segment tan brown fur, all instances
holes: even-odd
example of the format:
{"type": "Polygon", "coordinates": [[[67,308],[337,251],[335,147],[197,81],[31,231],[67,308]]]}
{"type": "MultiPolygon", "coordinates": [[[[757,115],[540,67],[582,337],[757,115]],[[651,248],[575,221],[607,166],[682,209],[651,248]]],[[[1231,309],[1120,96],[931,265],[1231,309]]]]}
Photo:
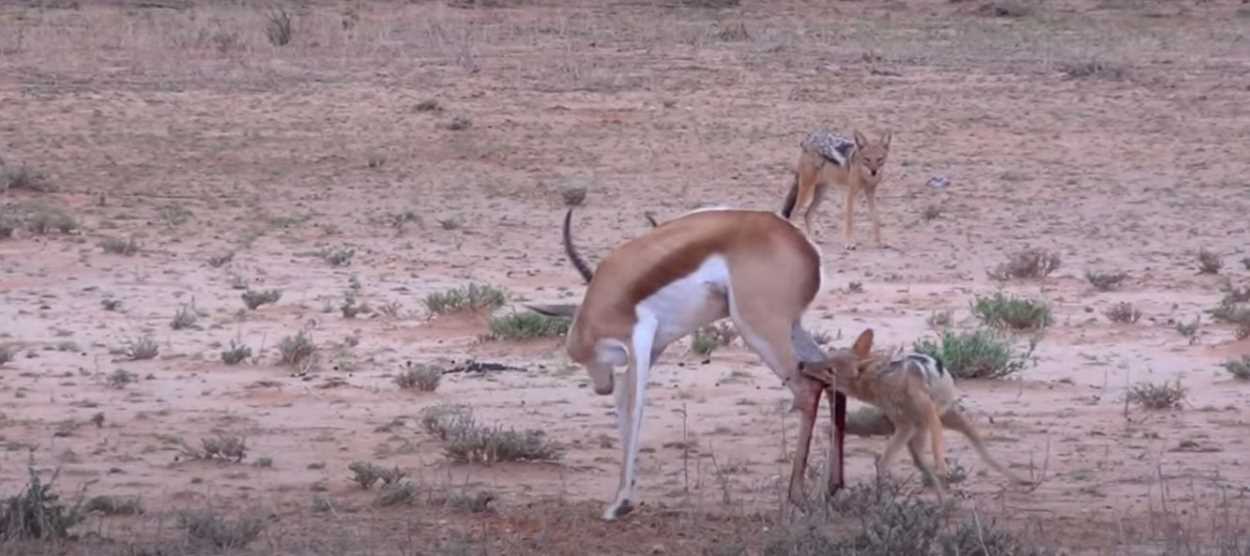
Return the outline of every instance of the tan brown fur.
{"type": "MultiPolygon", "coordinates": [[[[573,246],[569,229],[571,210],[565,221],[565,251],[589,284],[581,305],[571,309],[575,317],[565,343],[570,358],[586,368],[598,395],[617,393],[618,416],[625,454],[617,500],[606,509],[604,519],[615,519],[631,511],[634,500],[637,442],[649,366],[670,343],[707,323],[730,316],[745,342],[795,394],[795,407],[804,413],[790,487],[792,500],[801,493],[816,410],[823,386],[798,372],[800,355],[791,334],[810,342],[798,323],[821,286],[821,264],[819,251],[800,230],[773,212],[737,210],[707,210],[694,212],[669,221],[616,248],[592,272],[573,246]],[[627,364],[624,385],[616,385],[612,368],[627,364]]],[[[532,308],[548,314],[570,310],[569,306],[541,305],[532,308]]]]}
{"type": "Polygon", "coordinates": [[[828,384],[852,398],[871,404],[879,408],[892,425],[892,435],[877,463],[878,475],[888,476],[888,468],[893,459],[904,446],[908,449],[915,466],[932,481],[940,496],[944,492],[943,479],[947,474],[942,433],[943,428],[954,430],[964,435],[987,464],[1016,483],[1026,484],[1030,483],[1012,473],[990,456],[979,433],[963,414],[957,403],[958,393],[948,371],[930,381],[921,374],[897,367],[907,360],[872,352],[873,332],[869,329],[864,331],[850,349],[835,351],[822,365],[803,365],[803,372],[828,384]],[[925,464],[920,454],[926,439],[931,443],[936,473],[925,464]]]}
{"type": "Polygon", "coordinates": [[[845,189],[842,220],[842,239],[845,247],[854,249],[854,208],[857,197],[862,190],[866,198],[873,228],[873,239],[877,246],[882,246],[880,220],[876,200],[876,190],[884,175],[884,168],[889,154],[892,132],[887,132],[875,141],[868,140],[858,129],[854,134],[855,147],[844,167],[805,146],[801,150],[793,183],[787,199],[787,208],[782,211],[788,219],[802,212],[805,232],[811,237],[812,231],[812,217],[830,186],[845,189]]]}

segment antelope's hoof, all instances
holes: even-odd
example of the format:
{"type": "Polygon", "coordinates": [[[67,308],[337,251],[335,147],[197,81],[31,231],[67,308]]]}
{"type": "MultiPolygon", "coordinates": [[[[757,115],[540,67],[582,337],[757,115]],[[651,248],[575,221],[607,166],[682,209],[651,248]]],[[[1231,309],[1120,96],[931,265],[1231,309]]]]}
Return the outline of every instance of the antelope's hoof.
{"type": "Polygon", "coordinates": [[[629,499],[625,499],[615,502],[606,509],[601,518],[606,521],[614,521],[632,512],[635,508],[634,504],[629,499]]]}

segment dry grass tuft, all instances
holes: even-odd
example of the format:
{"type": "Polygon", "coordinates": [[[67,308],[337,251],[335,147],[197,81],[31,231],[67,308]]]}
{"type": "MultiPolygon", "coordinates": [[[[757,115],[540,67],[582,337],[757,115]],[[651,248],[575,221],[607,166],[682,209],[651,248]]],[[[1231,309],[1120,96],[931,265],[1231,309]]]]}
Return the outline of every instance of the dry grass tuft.
{"type": "Polygon", "coordinates": [[[133,361],[147,360],[155,358],[159,353],[159,346],[155,340],[150,336],[144,336],[139,338],[128,340],[125,345],[124,352],[129,359],[133,361]]]}
{"type": "Polygon", "coordinates": [[[99,244],[105,253],[127,256],[132,256],[136,254],[140,251],[141,247],[138,241],[134,238],[124,239],[112,237],[104,238],[99,244]]]}
{"type": "Polygon", "coordinates": [[[1087,271],[1085,275],[1088,282],[1096,289],[1100,291],[1111,291],[1117,289],[1128,277],[1127,273],[1121,272],[1109,272],[1087,271]]]}
{"type": "Polygon", "coordinates": [[[1182,386],[1179,377],[1174,383],[1163,382],[1159,384],[1151,383],[1141,383],[1133,385],[1127,394],[1129,402],[1138,404],[1146,409],[1155,410],[1171,409],[1180,406],[1186,395],[1186,389],[1182,386]]]}
{"type": "Polygon", "coordinates": [[[439,315],[467,311],[472,311],[485,309],[492,310],[502,306],[506,301],[507,295],[504,290],[487,285],[481,285],[472,283],[467,286],[429,294],[423,301],[430,314],[439,315]]]}
{"type": "Polygon", "coordinates": [[[221,353],[221,359],[224,364],[233,366],[238,364],[249,358],[253,355],[253,351],[249,346],[240,343],[236,340],[232,339],[228,348],[224,349],[221,353]]]}
{"type": "Polygon", "coordinates": [[[977,10],[977,14],[985,16],[992,17],[1015,18],[1020,18],[1028,16],[1033,13],[1033,5],[1020,0],[994,0],[982,4],[977,10]]]}
{"type": "Polygon", "coordinates": [[[383,482],[384,487],[396,485],[408,475],[398,467],[388,468],[370,462],[356,461],[347,466],[353,475],[352,480],[366,490],[379,480],[383,482]]]}
{"type": "Polygon", "coordinates": [[[266,19],[265,32],[269,42],[273,45],[279,47],[288,45],[291,41],[293,36],[293,28],[291,15],[284,9],[279,7],[271,9],[266,15],[266,19]]]}
{"type": "Polygon", "coordinates": [[[1223,260],[1218,254],[1203,248],[1197,253],[1198,271],[1201,274],[1217,274],[1223,269],[1223,260]]]}
{"type": "Polygon", "coordinates": [[[1131,302],[1120,302],[1105,311],[1104,315],[1113,322],[1125,324],[1130,324],[1135,323],[1141,318],[1142,314],[1131,302]]]}
{"type": "Polygon", "coordinates": [[[218,513],[206,510],[182,512],[178,517],[178,526],[186,531],[188,539],[195,545],[208,545],[223,551],[239,550],[256,540],[265,527],[265,520],[259,516],[247,515],[231,520],[218,513]]]}
{"type": "Polygon", "coordinates": [[[562,199],[566,206],[571,207],[577,207],[583,204],[587,195],[587,188],[583,187],[567,187],[560,190],[562,199]]]}
{"type": "Polygon", "coordinates": [[[1242,380],[1250,380],[1250,355],[1244,355],[1239,359],[1229,359],[1220,365],[1236,378],[1242,380]]]}
{"type": "Polygon", "coordinates": [[[1090,60],[1086,61],[1061,64],[1059,70],[1070,79],[1098,79],[1116,81],[1124,79],[1128,73],[1124,66],[1101,60],[1090,60]]]}
{"type": "Polygon", "coordinates": [[[100,495],[89,498],[83,506],[83,512],[96,512],[108,515],[138,515],[144,512],[141,501],[139,497],[106,495],[100,495]]]}
{"type": "Polygon", "coordinates": [[[55,186],[51,183],[46,174],[23,164],[13,167],[0,165],[0,192],[11,190],[21,190],[40,193],[52,192],[56,190],[55,186]]]}
{"type": "Polygon", "coordinates": [[[422,412],[421,421],[424,428],[433,435],[446,443],[445,454],[452,462],[489,464],[501,462],[538,461],[551,461],[561,458],[564,448],[546,439],[544,431],[533,429],[519,431],[498,426],[487,426],[479,424],[473,416],[471,408],[461,405],[441,405],[431,407],[422,412]]]}
{"type": "Polygon", "coordinates": [[[281,299],[282,293],[280,290],[272,289],[260,291],[248,289],[241,294],[242,301],[249,310],[255,310],[264,305],[276,303],[281,299]]]}
{"type": "Polygon", "coordinates": [[[217,436],[201,439],[201,446],[197,448],[191,446],[179,438],[180,448],[184,457],[194,460],[216,459],[240,463],[246,457],[247,449],[246,441],[242,437],[224,434],[218,434],[217,436]]]}
{"type": "Polygon", "coordinates": [[[1023,370],[1028,360],[1029,353],[1017,354],[1008,341],[989,329],[981,329],[971,332],[958,332],[946,329],[936,341],[926,339],[914,344],[915,351],[940,358],[954,377],[962,379],[984,378],[988,379],[1003,378],[1023,370]]]}
{"type": "Polygon", "coordinates": [[[81,501],[72,506],[67,506],[60,500],[60,496],[52,490],[56,479],[59,474],[59,469],[55,472],[50,480],[44,484],[33,467],[28,467],[29,477],[26,487],[16,495],[0,500],[0,543],[33,540],[57,540],[69,538],[69,529],[82,520],[81,501]]]}
{"type": "Polygon", "coordinates": [[[995,328],[1005,328],[1018,331],[1031,331],[1040,330],[1050,325],[1053,320],[1049,306],[1042,301],[1009,295],[999,292],[991,296],[976,296],[972,309],[973,313],[986,324],[995,328]]]}
{"type": "Polygon", "coordinates": [[[997,280],[1020,279],[1040,279],[1048,276],[1061,266],[1061,258],[1057,253],[1035,248],[1021,251],[1011,255],[1007,261],[987,272],[990,278],[997,280]]]}
{"type": "Polygon", "coordinates": [[[443,369],[429,365],[406,363],[406,369],[396,376],[395,381],[399,388],[405,390],[416,389],[423,392],[434,392],[438,387],[444,373],[443,369]]]}
{"type": "Polygon", "coordinates": [[[490,340],[516,341],[550,337],[558,337],[567,334],[572,322],[570,318],[546,316],[533,312],[513,313],[507,315],[491,318],[489,322],[489,332],[488,336],[490,340]]]}
{"type": "Polygon", "coordinates": [[[280,356],[280,362],[285,365],[293,367],[297,367],[301,366],[307,362],[313,357],[317,350],[316,346],[312,339],[306,332],[301,330],[297,335],[284,337],[278,345],[280,356]]]}

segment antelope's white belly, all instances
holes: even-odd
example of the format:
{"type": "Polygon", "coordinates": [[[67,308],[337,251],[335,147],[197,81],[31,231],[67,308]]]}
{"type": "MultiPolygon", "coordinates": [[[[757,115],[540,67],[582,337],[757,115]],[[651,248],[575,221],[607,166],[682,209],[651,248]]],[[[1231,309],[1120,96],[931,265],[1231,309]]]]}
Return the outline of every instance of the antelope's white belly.
{"type": "Polygon", "coordinates": [[[647,315],[655,318],[658,324],[654,344],[657,348],[667,345],[706,324],[728,316],[728,294],[730,286],[730,276],[726,259],[718,254],[708,258],[693,272],[663,287],[639,303],[635,310],[640,319],[647,315]]]}

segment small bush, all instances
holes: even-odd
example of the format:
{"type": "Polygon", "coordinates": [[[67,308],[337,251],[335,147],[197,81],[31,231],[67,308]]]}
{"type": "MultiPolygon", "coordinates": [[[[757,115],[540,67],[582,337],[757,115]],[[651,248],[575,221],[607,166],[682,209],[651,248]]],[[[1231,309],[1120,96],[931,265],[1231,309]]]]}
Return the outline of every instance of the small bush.
{"type": "Polygon", "coordinates": [[[1016,354],[1010,344],[989,329],[981,329],[970,333],[961,333],[949,330],[944,331],[937,342],[927,339],[915,344],[914,348],[918,352],[939,357],[954,377],[963,379],[968,378],[1002,378],[1023,370],[1027,362],[1027,354],[1016,354]]]}
{"type": "Polygon", "coordinates": [[[1246,270],[1250,270],[1250,257],[1242,257],[1241,262],[1246,270]]]}
{"type": "Polygon", "coordinates": [[[430,313],[438,315],[470,310],[493,309],[500,307],[506,302],[507,295],[505,291],[488,285],[469,284],[468,286],[448,290],[427,295],[424,301],[425,306],[430,313]]]}
{"type": "Polygon", "coordinates": [[[1196,342],[1201,328],[1201,321],[1200,317],[1196,317],[1195,320],[1189,323],[1178,322],[1174,325],[1179,334],[1188,339],[1191,345],[1196,342]]]}
{"type": "Polygon", "coordinates": [[[1022,1],[1016,0],[992,0],[983,4],[978,8],[977,13],[981,15],[991,17],[1014,18],[1020,18],[1028,16],[1033,13],[1033,9],[1031,5],[1022,1]]]}
{"type": "Polygon", "coordinates": [[[232,339],[229,347],[221,352],[221,360],[227,365],[236,365],[251,357],[253,353],[251,348],[244,344],[240,344],[235,340],[232,339]]]}
{"type": "Polygon", "coordinates": [[[1142,314],[1131,302],[1121,302],[1114,305],[1104,313],[1107,318],[1113,322],[1125,324],[1135,323],[1141,318],[1142,314]]]}
{"type": "Polygon", "coordinates": [[[1101,60],[1086,60],[1088,61],[1065,63],[1060,66],[1060,71],[1070,79],[1100,79],[1116,81],[1125,78],[1127,72],[1124,66],[1101,60]]]}
{"type": "Polygon", "coordinates": [[[10,347],[6,346],[0,346],[0,367],[10,362],[14,359],[14,352],[10,347]]]}
{"type": "Polygon", "coordinates": [[[378,497],[374,502],[375,505],[381,507],[388,507],[403,504],[413,504],[417,499],[419,494],[419,490],[417,485],[411,481],[405,481],[394,485],[383,486],[382,490],[378,497]]]}
{"type": "Polygon", "coordinates": [[[929,222],[937,219],[941,217],[943,211],[941,206],[937,205],[927,205],[921,214],[924,221],[929,222]]]}
{"type": "Polygon", "coordinates": [[[1223,262],[1221,256],[1204,248],[1199,250],[1197,257],[1198,271],[1201,274],[1217,274],[1223,269],[1223,262]]]}
{"type": "Polygon", "coordinates": [[[329,249],[322,251],[321,255],[324,260],[332,266],[337,267],[341,267],[350,266],[355,252],[353,248],[341,247],[334,249],[329,249]]]}
{"type": "Polygon", "coordinates": [[[8,214],[0,213],[0,239],[8,239],[13,237],[15,231],[21,227],[21,221],[18,219],[8,214]]]}
{"type": "Polygon", "coordinates": [[[486,426],[479,424],[473,416],[470,408],[462,405],[441,405],[428,408],[422,412],[421,421],[425,430],[446,443],[445,454],[453,462],[490,464],[498,462],[533,461],[552,461],[562,456],[563,448],[547,440],[543,431],[534,429],[519,431],[498,426],[486,426]]]}
{"type": "Polygon", "coordinates": [[[751,40],[751,35],[744,22],[738,21],[728,23],[718,29],[713,35],[718,39],[725,42],[739,42],[751,40]]]}
{"type": "Polygon", "coordinates": [[[105,253],[116,254],[126,256],[132,256],[136,254],[140,251],[140,244],[133,237],[125,240],[118,238],[109,237],[101,241],[100,245],[105,253]]]}
{"type": "Polygon", "coordinates": [[[587,189],[584,187],[566,187],[561,190],[561,195],[566,206],[571,207],[581,206],[583,204],[587,194],[587,189]]]}
{"type": "Polygon", "coordinates": [[[98,512],[107,515],[136,515],[144,513],[141,502],[140,497],[129,497],[106,495],[90,497],[83,506],[83,512],[98,512]]]}
{"type": "Polygon", "coordinates": [[[443,126],[448,130],[457,131],[467,129],[473,124],[468,117],[462,116],[455,116],[443,126]]]}
{"type": "Polygon", "coordinates": [[[118,369],[109,375],[108,380],[110,386],[118,389],[123,388],[127,385],[135,382],[139,379],[137,375],[123,369],[118,369]]]}
{"type": "Polygon", "coordinates": [[[236,254],[232,251],[222,255],[212,256],[208,259],[208,264],[213,268],[218,268],[230,263],[236,254]]]}
{"type": "Polygon", "coordinates": [[[181,330],[195,327],[199,317],[193,303],[181,305],[172,320],[170,325],[173,330],[181,330]]]}
{"type": "Polygon", "coordinates": [[[696,330],[692,336],[691,343],[691,350],[702,356],[707,356],[717,349],[721,347],[730,345],[737,337],[737,333],[732,324],[725,322],[707,325],[696,330]]]}
{"type": "Polygon", "coordinates": [[[1127,273],[1121,272],[1105,272],[1087,271],[1085,275],[1088,282],[1095,288],[1100,291],[1110,291],[1118,288],[1124,280],[1128,277],[1127,273]]]}
{"type": "Polygon", "coordinates": [[[0,207],[0,227],[4,227],[0,232],[3,237],[11,237],[14,230],[20,228],[37,235],[45,235],[55,230],[64,233],[69,233],[79,228],[77,220],[62,209],[40,202],[29,202],[0,207]]]}
{"type": "Polygon", "coordinates": [[[368,489],[380,479],[384,486],[392,486],[407,477],[407,473],[403,471],[398,467],[386,468],[370,462],[356,461],[347,466],[353,474],[353,481],[360,485],[363,489],[368,489]]]}
{"type": "Polygon", "coordinates": [[[282,292],[276,289],[272,289],[260,291],[248,289],[240,295],[246,307],[251,310],[255,310],[264,305],[276,303],[281,299],[282,292]]]}
{"type": "MultiPolygon", "coordinates": [[[[974,516],[971,520],[958,521],[954,519],[953,505],[930,502],[919,496],[906,492],[895,483],[884,482],[877,485],[869,484],[852,486],[812,515],[785,523],[766,534],[762,553],[767,556],[823,556],[832,554],[866,556],[918,555],[935,554],[977,556],[1003,555],[1016,556],[1037,556],[1054,553],[1045,549],[1024,544],[1005,529],[997,528],[994,522],[982,523],[974,516]],[[850,537],[840,538],[834,536],[830,521],[855,523],[850,537]]],[[[744,550],[735,550],[730,554],[744,554],[744,550]]]]}
{"type": "Polygon", "coordinates": [[[1186,391],[1178,379],[1173,383],[1164,382],[1160,384],[1148,383],[1135,384],[1128,392],[1128,401],[1138,404],[1147,409],[1154,410],[1168,409],[1180,406],[1186,395],[1186,391]]]}
{"type": "Polygon", "coordinates": [[[410,365],[396,377],[395,381],[399,388],[404,390],[415,389],[424,392],[431,392],[436,390],[441,382],[441,378],[444,373],[444,369],[428,365],[410,365]]]}
{"type": "Polygon", "coordinates": [[[280,360],[282,364],[294,367],[301,365],[310,359],[315,353],[317,348],[310,336],[305,333],[305,331],[300,331],[296,336],[288,336],[282,339],[278,346],[280,354],[280,360]]]}
{"type": "Polygon", "coordinates": [[[1011,255],[1007,261],[986,273],[994,280],[1023,279],[1038,279],[1045,278],[1061,266],[1061,257],[1056,253],[1040,249],[1027,249],[1011,255]]]}
{"type": "Polygon", "coordinates": [[[0,500],[0,542],[60,539],[66,539],[69,535],[69,529],[81,521],[81,501],[73,506],[66,506],[52,489],[60,470],[46,483],[42,482],[34,468],[30,466],[28,483],[25,489],[16,495],[0,500]]]}
{"type": "Polygon", "coordinates": [[[740,6],[740,0],[681,0],[681,4],[689,7],[704,8],[720,9],[736,7],[740,6]]]}
{"type": "Polygon", "coordinates": [[[489,324],[489,338],[495,340],[524,340],[537,338],[563,336],[567,333],[571,325],[571,319],[560,317],[552,317],[533,312],[514,313],[504,316],[491,318],[489,324]]]}
{"type": "Polygon", "coordinates": [[[472,423],[472,411],[468,406],[456,404],[442,404],[424,409],[421,413],[421,424],[426,431],[440,440],[447,440],[452,431],[468,426],[472,423]]]}
{"type": "Polygon", "coordinates": [[[242,437],[222,434],[213,437],[201,439],[201,444],[199,448],[192,447],[180,439],[179,442],[183,455],[189,459],[197,460],[218,459],[240,463],[246,457],[247,449],[246,441],[242,437]]]}
{"type": "Polygon", "coordinates": [[[225,550],[239,550],[257,539],[264,528],[265,522],[262,518],[254,516],[245,516],[231,521],[217,513],[206,510],[180,513],[178,517],[179,528],[185,529],[188,537],[194,544],[208,545],[225,550]]]}
{"type": "Polygon", "coordinates": [[[159,346],[155,340],[150,336],[143,336],[143,337],[127,341],[125,349],[125,353],[128,358],[133,361],[146,360],[155,358],[159,353],[159,346]]]}
{"type": "Polygon", "coordinates": [[[14,167],[0,167],[0,192],[7,190],[23,190],[42,193],[55,191],[55,188],[44,173],[33,169],[25,165],[14,167]]]}
{"type": "Polygon", "coordinates": [[[443,110],[440,104],[436,99],[428,99],[420,102],[415,106],[415,110],[419,112],[434,112],[443,110]]]}
{"type": "Polygon", "coordinates": [[[293,31],[292,24],[292,19],[289,13],[281,8],[277,8],[270,10],[267,14],[265,30],[270,44],[277,46],[284,46],[290,43],[293,31]]]}
{"type": "Polygon", "coordinates": [[[171,227],[178,226],[184,224],[192,219],[194,214],[191,210],[181,205],[173,204],[163,206],[158,209],[158,218],[165,224],[171,227]]]}
{"type": "Polygon", "coordinates": [[[122,301],[118,299],[109,298],[101,301],[101,305],[104,310],[109,311],[116,311],[120,309],[122,305],[122,301]]]}
{"type": "Polygon", "coordinates": [[[342,316],[346,319],[353,319],[360,314],[368,314],[372,312],[372,308],[366,303],[357,301],[357,297],[354,291],[349,291],[345,296],[343,303],[339,306],[342,316]]]}
{"type": "Polygon", "coordinates": [[[559,459],[562,449],[546,439],[544,430],[530,429],[522,431],[511,429],[505,429],[501,426],[484,426],[476,425],[455,431],[447,440],[445,453],[452,462],[490,464],[498,462],[539,461],[549,461],[559,459]]]}
{"type": "Polygon", "coordinates": [[[1229,359],[1220,365],[1236,378],[1242,380],[1250,380],[1250,355],[1244,355],[1239,360],[1235,359],[1229,359]]]}
{"type": "Polygon", "coordinates": [[[987,325],[997,328],[1008,328],[1014,330],[1040,330],[1051,324],[1052,320],[1050,308],[1043,302],[1031,299],[1006,295],[1000,292],[990,296],[977,296],[972,307],[973,313],[987,325]]]}

